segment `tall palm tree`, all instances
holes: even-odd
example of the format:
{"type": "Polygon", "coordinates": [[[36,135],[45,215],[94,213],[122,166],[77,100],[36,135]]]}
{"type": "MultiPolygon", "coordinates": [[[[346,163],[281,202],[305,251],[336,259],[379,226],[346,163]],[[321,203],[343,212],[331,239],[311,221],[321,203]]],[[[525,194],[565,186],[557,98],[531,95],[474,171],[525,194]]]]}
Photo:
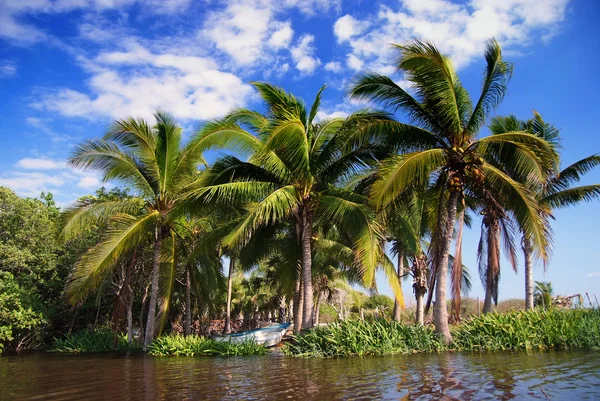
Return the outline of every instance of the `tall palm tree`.
{"type": "Polygon", "coordinates": [[[221,120],[210,123],[203,127],[194,141],[198,151],[218,147],[247,152],[250,157],[246,162],[233,157],[224,158],[210,170],[213,177],[212,185],[201,184],[200,188],[189,193],[190,203],[209,202],[213,199],[224,201],[246,200],[248,212],[243,220],[223,241],[224,245],[234,247],[247,242],[258,228],[284,221],[293,221],[301,244],[301,274],[303,302],[302,328],[312,328],[313,293],[312,282],[312,262],[315,224],[336,226],[352,239],[352,248],[364,274],[364,282],[372,282],[382,252],[379,242],[379,230],[365,197],[334,186],[342,177],[375,162],[373,144],[364,145],[355,139],[356,127],[370,115],[361,112],[346,119],[315,120],[320,106],[322,87],[309,110],[300,99],[277,87],[266,83],[253,83],[267,105],[267,114],[246,110],[237,110],[221,120]],[[214,177],[220,177],[221,183],[215,184],[214,177]]]}
{"type": "MultiPolygon", "coordinates": [[[[522,177],[534,194],[542,217],[546,219],[553,218],[552,214],[553,210],[567,207],[600,198],[600,184],[595,184],[573,187],[571,186],[580,181],[583,175],[600,164],[600,155],[593,155],[582,159],[561,170],[558,156],[559,146],[559,130],[552,125],[544,121],[540,114],[534,111],[534,117],[527,121],[518,120],[514,115],[506,117],[497,117],[492,120],[490,127],[493,134],[501,135],[514,131],[523,131],[548,141],[556,154],[549,173],[544,181],[531,180],[528,176],[522,177]]],[[[525,291],[526,309],[532,309],[534,305],[532,254],[533,248],[530,234],[524,233],[522,241],[525,263],[525,291]]]]}
{"type": "Polygon", "coordinates": [[[371,196],[376,207],[380,209],[391,203],[412,184],[433,181],[445,189],[439,199],[443,206],[439,210],[434,238],[436,245],[436,280],[434,316],[436,330],[446,342],[451,340],[447,319],[446,292],[449,252],[456,220],[458,203],[468,194],[477,192],[478,188],[485,187],[504,202],[534,242],[537,251],[545,257],[548,249],[546,229],[537,212],[537,206],[529,190],[496,166],[499,159],[503,164],[516,164],[520,170],[542,180],[544,173],[538,153],[549,152],[549,146],[544,140],[522,132],[513,132],[481,138],[477,137],[489,114],[503,99],[512,70],[511,64],[503,61],[499,45],[493,40],[487,43],[485,54],[486,65],[480,97],[473,106],[449,59],[441,54],[433,44],[417,40],[404,45],[394,45],[398,53],[396,65],[410,85],[408,92],[390,78],[373,73],[361,76],[350,89],[351,98],[377,102],[395,111],[402,111],[410,118],[411,124],[378,120],[364,134],[379,139],[397,152],[406,152],[389,157],[381,166],[378,180],[372,187],[371,196]],[[514,156],[511,160],[505,160],[508,153],[514,156]]]}
{"type": "Polygon", "coordinates": [[[64,235],[69,236],[84,228],[91,220],[108,219],[110,226],[103,241],[86,253],[74,268],[67,285],[67,293],[71,302],[78,302],[97,286],[120,258],[131,249],[146,241],[152,241],[154,247],[150,298],[144,342],[144,348],[152,342],[155,332],[155,322],[161,265],[172,265],[166,269],[173,269],[176,242],[172,224],[176,217],[172,212],[179,201],[186,185],[196,178],[198,164],[204,162],[200,153],[192,146],[181,147],[181,129],[169,115],[157,111],[155,115],[156,123],[153,127],[143,120],[129,119],[117,121],[103,138],[87,140],[76,147],[69,159],[69,164],[74,167],[102,172],[104,181],[117,180],[134,189],[144,202],[143,213],[133,214],[134,204],[128,201],[104,202],[91,205],[80,205],[69,212],[68,221],[63,231],[64,235]]]}

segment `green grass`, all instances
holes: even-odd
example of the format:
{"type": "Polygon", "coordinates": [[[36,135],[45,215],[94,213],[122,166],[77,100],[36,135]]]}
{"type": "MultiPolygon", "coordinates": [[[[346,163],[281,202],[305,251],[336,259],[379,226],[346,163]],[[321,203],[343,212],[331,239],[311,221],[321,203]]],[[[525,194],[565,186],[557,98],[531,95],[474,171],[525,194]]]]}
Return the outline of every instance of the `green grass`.
{"type": "Polygon", "coordinates": [[[294,342],[285,346],[283,352],[288,355],[304,357],[313,356],[322,357],[407,354],[416,352],[465,351],[573,349],[595,349],[600,347],[600,310],[534,310],[532,311],[513,311],[503,314],[494,313],[473,318],[455,327],[452,333],[454,342],[447,346],[442,343],[432,329],[383,320],[361,321],[347,321],[316,329],[295,338],[294,342]]]}
{"type": "Polygon", "coordinates": [[[369,321],[354,321],[350,320],[332,324],[326,327],[317,328],[303,335],[295,337],[294,342],[287,344],[282,351],[287,355],[328,357],[341,356],[388,355],[412,353],[418,351],[432,352],[445,348],[431,328],[405,325],[397,322],[389,322],[381,319],[369,321]]]}
{"type": "Polygon", "coordinates": [[[69,353],[103,352],[116,351],[125,351],[138,350],[141,348],[139,343],[134,340],[131,346],[127,343],[127,339],[125,334],[117,334],[118,338],[115,347],[115,335],[109,328],[99,328],[101,329],[82,331],[66,335],[60,338],[55,339],[51,351],[69,353]]]}
{"type": "Polygon", "coordinates": [[[186,337],[179,335],[168,335],[157,338],[149,347],[148,352],[150,355],[161,356],[195,356],[208,355],[231,356],[264,355],[267,351],[263,345],[259,345],[252,341],[246,341],[241,343],[219,342],[202,336],[192,335],[186,337]]]}

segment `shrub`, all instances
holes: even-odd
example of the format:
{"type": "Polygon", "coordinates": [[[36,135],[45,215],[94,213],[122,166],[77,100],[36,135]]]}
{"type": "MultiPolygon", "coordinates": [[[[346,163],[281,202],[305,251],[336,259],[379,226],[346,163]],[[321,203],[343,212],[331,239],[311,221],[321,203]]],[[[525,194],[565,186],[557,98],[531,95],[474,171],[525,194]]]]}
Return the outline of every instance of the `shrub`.
{"type": "Polygon", "coordinates": [[[209,355],[232,356],[263,355],[266,353],[266,348],[262,345],[257,344],[255,341],[247,341],[239,343],[227,342],[219,342],[203,336],[191,335],[186,337],[179,335],[167,335],[155,339],[148,349],[149,355],[162,356],[192,356],[209,355]]]}
{"type": "Polygon", "coordinates": [[[139,342],[135,340],[129,345],[125,334],[115,334],[108,328],[101,328],[94,330],[86,330],[66,335],[61,338],[55,339],[52,351],[70,353],[102,352],[115,351],[128,351],[141,349],[139,342]],[[117,340],[115,345],[115,336],[117,336],[117,340]]]}

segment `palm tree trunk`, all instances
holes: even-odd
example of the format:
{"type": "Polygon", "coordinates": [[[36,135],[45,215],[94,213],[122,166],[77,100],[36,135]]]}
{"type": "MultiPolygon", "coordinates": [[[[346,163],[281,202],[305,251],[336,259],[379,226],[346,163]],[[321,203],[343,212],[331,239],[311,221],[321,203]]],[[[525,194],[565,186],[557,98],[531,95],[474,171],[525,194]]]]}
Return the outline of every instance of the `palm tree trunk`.
{"type": "Polygon", "coordinates": [[[321,292],[319,292],[316,303],[314,308],[314,312],[313,321],[315,326],[318,326],[319,324],[320,310],[320,306],[322,301],[322,297],[323,293],[321,292]]]}
{"type": "Polygon", "coordinates": [[[449,343],[452,339],[448,325],[448,315],[446,301],[447,276],[449,257],[449,251],[452,240],[454,226],[457,213],[457,205],[459,193],[453,190],[449,196],[448,206],[446,216],[444,236],[442,243],[441,256],[437,270],[434,312],[434,323],[436,331],[442,338],[445,343],[449,343]]]}
{"type": "Polygon", "coordinates": [[[303,292],[303,302],[302,329],[309,329],[313,327],[312,311],[313,307],[312,269],[312,252],[311,248],[312,230],[312,216],[305,206],[302,215],[302,221],[303,225],[302,236],[302,270],[303,292]]]}
{"type": "Polygon", "coordinates": [[[231,334],[231,307],[232,289],[232,285],[233,271],[235,267],[235,258],[232,256],[230,256],[230,260],[228,276],[227,304],[226,305],[226,314],[224,332],[226,334],[231,334]]]}
{"type": "Polygon", "coordinates": [[[278,322],[281,323],[285,322],[286,318],[286,299],[285,295],[279,295],[279,299],[278,318],[278,322]]]}
{"type": "Polygon", "coordinates": [[[499,225],[497,220],[492,216],[488,216],[488,228],[487,233],[488,237],[487,254],[488,262],[487,260],[486,279],[486,287],[483,311],[484,314],[492,312],[492,298],[493,300],[496,285],[495,283],[499,269],[499,225]]]}
{"type": "Polygon", "coordinates": [[[189,268],[186,268],[186,279],[185,302],[185,318],[184,335],[188,337],[191,333],[191,320],[192,316],[191,309],[192,308],[191,301],[191,279],[190,275],[189,268]]]}
{"type": "Polygon", "coordinates": [[[133,318],[132,314],[133,310],[133,293],[130,287],[131,297],[130,295],[129,300],[127,312],[127,340],[129,345],[131,345],[133,338],[133,324],[132,322],[133,318]]]}
{"type": "Polygon", "coordinates": [[[422,326],[424,325],[424,299],[425,291],[424,291],[420,289],[416,289],[415,293],[416,303],[416,314],[415,318],[416,322],[417,325],[422,326]]]}
{"type": "Polygon", "coordinates": [[[151,288],[150,295],[150,302],[148,312],[145,337],[143,349],[145,351],[152,342],[154,336],[156,308],[158,295],[159,278],[160,270],[160,255],[163,238],[163,234],[161,229],[157,228],[156,238],[154,246],[154,253],[151,288]]]}
{"type": "Polygon", "coordinates": [[[525,264],[525,309],[529,310],[534,308],[534,296],[532,265],[532,249],[531,240],[524,236],[523,239],[523,248],[525,264]]]}
{"type": "Polygon", "coordinates": [[[293,303],[293,309],[294,331],[295,333],[299,333],[301,329],[302,323],[302,280],[299,274],[295,286],[294,296],[293,303]]]}
{"type": "MultiPolygon", "coordinates": [[[[398,250],[398,257],[397,276],[398,280],[401,286],[401,277],[404,272],[404,256],[401,250],[401,246],[398,242],[397,246],[398,250]]],[[[396,321],[400,321],[401,317],[401,309],[398,301],[395,297],[393,313],[392,318],[396,321]]]]}

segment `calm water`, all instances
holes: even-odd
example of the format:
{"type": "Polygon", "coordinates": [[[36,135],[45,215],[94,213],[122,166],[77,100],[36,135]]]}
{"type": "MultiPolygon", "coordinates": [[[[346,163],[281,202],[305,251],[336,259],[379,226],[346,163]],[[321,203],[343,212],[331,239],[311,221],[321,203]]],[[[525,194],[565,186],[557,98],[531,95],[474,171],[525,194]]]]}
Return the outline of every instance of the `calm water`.
{"type": "Polygon", "coordinates": [[[300,399],[305,400],[368,400],[377,399],[428,400],[432,399],[449,400],[589,400],[600,399],[600,352],[554,352],[550,353],[509,353],[414,355],[407,356],[331,359],[293,359],[274,354],[262,357],[210,358],[156,358],[139,355],[76,355],[38,354],[0,357],[0,400],[262,400],[300,399]]]}

